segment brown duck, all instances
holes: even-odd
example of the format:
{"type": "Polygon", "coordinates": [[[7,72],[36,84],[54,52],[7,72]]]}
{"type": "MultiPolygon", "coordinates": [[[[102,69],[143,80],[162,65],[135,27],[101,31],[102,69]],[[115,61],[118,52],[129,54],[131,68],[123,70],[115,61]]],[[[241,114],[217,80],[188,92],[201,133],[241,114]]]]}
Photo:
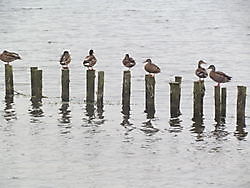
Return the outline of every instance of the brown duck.
{"type": "Polygon", "coordinates": [[[68,65],[69,65],[71,61],[71,57],[68,51],[64,51],[60,59],[60,64],[61,64],[63,69],[68,69],[68,65]]]}
{"type": "Polygon", "coordinates": [[[211,65],[207,68],[212,70],[211,71],[209,74],[210,78],[219,84],[217,85],[220,86],[220,83],[225,83],[230,81],[232,77],[227,75],[224,73],[219,71],[215,71],[215,66],[213,65],[211,65]]]}
{"type": "Polygon", "coordinates": [[[85,57],[84,62],[83,60],[83,65],[89,69],[93,70],[93,66],[96,64],[97,60],[95,56],[94,55],[93,56],[94,52],[91,48],[91,50],[89,50],[89,55],[85,57]]]}
{"type": "Polygon", "coordinates": [[[145,63],[144,67],[145,71],[146,71],[152,75],[153,76],[155,75],[153,74],[160,73],[161,70],[160,69],[158,66],[152,63],[151,59],[147,59],[144,63],[145,63]]]}
{"type": "Polygon", "coordinates": [[[201,60],[198,62],[198,67],[195,72],[196,76],[198,76],[201,81],[201,78],[204,78],[202,79],[207,78],[208,74],[205,68],[201,67],[201,64],[206,64],[206,62],[205,62],[201,60]]]}
{"type": "Polygon", "coordinates": [[[124,66],[130,69],[131,68],[134,66],[135,66],[136,62],[135,61],[132,57],[129,57],[129,54],[126,54],[122,62],[124,66]]]}
{"type": "Polygon", "coordinates": [[[4,62],[7,62],[8,65],[9,63],[18,59],[22,59],[21,58],[18,54],[13,52],[9,52],[5,50],[0,54],[0,60],[4,62]]]}

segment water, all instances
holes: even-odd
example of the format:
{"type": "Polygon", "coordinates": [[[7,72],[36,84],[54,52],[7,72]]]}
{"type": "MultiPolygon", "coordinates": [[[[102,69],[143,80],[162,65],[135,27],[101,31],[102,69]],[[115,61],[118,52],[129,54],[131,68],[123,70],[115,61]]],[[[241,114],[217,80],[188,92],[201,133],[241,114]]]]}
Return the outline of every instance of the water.
{"type": "Polygon", "coordinates": [[[249,10],[250,2],[246,0],[233,1],[229,0],[219,2],[214,0],[171,1],[161,0],[152,1],[130,0],[104,1],[87,1],[74,0],[70,2],[60,0],[50,1],[14,0],[0,0],[0,31],[1,51],[5,49],[17,52],[23,57],[22,61],[13,62],[15,90],[26,95],[15,95],[13,103],[4,101],[4,65],[0,64],[1,89],[0,126],[0,187],[37,187],[41,188],[58,187],[207,187],[241,187],[246,188],[250,186],[250,154],[248,133],[249,129],[249,101],[247,107],[246,128],[236,127],[236,85],[244,85],[250,88],[249,76],[250,20],[249,10]],[[194,71],[200,58],[232,76],[233,81],[224,85],[228,88],[228,111],[225,125],[217,126],[214,121],[213,94],[214,82],[207,78],[204,111],[204,125],[192,123],[192,84],[195,79],[194,71]],[[105,71],[105,86],[104,113],[97,113],[86,109],[85,98],[85,70],[80,64],[90,48],[95,50],[98,61],[95,69],[105,71]],[[152,58],[153,62],[161,67],[162,73],[156,76],[156,111],[155,118],[149,122],[144,111],[144,71],[141,62],[147,58],[152,58]],[[132,84],[131,109],[129,118],[122,114],[121,99],[122,66],[121,61],[126,52],[136,59],[137,64],[132,73],[132,84]],[[57,60],[65,49],[70,50],[72,57],[71,72],[71,99],[69,105],[60,103],[60,67],[57,60]],[[169,112],[169,83],[175,75],[183,76],[181,107],[182,114],[179,118],[179,122],[170,123],[169,112]],[[41,106],[32,106],[30,99],[30,66],[38,66],[43,70],[45,98],[41,106]]]}

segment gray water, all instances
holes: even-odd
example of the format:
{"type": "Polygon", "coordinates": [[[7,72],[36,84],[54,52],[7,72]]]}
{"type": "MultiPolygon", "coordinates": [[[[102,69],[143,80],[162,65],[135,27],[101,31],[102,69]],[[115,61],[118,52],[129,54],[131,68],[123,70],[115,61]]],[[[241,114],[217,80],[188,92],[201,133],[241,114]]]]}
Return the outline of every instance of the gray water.
{"type": "Polygon", "coordinates": [[[219,187],[233,188],[237,187],[250,188],[250,145],[248,134],[250,121],[249,106],[250,97],[247,96],[246,127],[236,126],[236,98],[238,85],[244,85],[250,88],[249,76],[250,46],[250,0],[227,0],[223,1],[209,0],[178,0],[174,1],[164,0],[118,0],[114,1],[102,0],[69,1],[57,0],[0,0],[0,51],[6,49],[20,54],[24,60],[13,62],[15,90],[25,95],[15,95],[13,104],[5,101],[4,64],[0,64],[0,101],[0,188],[25,187],[53,188],[58,187],[113,187],[117,188],[132,187],[200,187],[204,188],[219,187]],[[226,123],[218,126],[214,120],[213,80],[206,79],[206,95],[204,99],[204,124],[195,124],[192,120],[192,93],[193,81],[197,80],[194,71],[200,58],[233,77],[232,82],[224,84],[228,91],[226,123]],[[81,63],[91,47],[95,50],[98,62],[94,69],[105,71],[105,93],[103,114],[87,110],[85,102],[86,72],[81,63]],[[154,119],[148,120],[144,110],[144,72],[142,62],[149,57],[162,69],[162,73],[156,76],[156,111],[154,119]],[[126,52],[138,61],[132,72],[132,84],[131,109],[129,117],[122,115],[121,96],[122,72],[124,68],[120,62],[126,52]],[[181,105],[182,114],[177,123],[170,123],[169,108],[169,83],[177,74],[183,77],[181,105]],[[58,61],[63,50],[69,50],[72,56],[72,62],[70,66],[70,104],[61,104],[60,93],[60,67],[58,61]],[[48,97],[43,99],[41,106],[33,107],[30,101],[30,66],[37,66],[43,70],[44,95],[48,97]]]}

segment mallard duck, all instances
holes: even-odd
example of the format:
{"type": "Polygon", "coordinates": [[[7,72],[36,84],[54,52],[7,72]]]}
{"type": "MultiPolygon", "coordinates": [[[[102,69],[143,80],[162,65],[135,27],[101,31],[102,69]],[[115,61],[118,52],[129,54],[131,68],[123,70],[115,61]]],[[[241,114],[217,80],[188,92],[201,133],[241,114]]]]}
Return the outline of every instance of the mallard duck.
{"type": "Polygon", "coordinates": [[[61,64],[63,69],[68,69],[68,65],[69,65],[71,61],[71,57],[68,51],[64,51],[60,59],[60,64],[61,64]]]}
{"type": "Polygon", "coordinates": [[[133,65],[134,67],[136,63],[135,60],[131,57],[129,57],[129,54],[126,54],[122,62],[124,66],[129,68],[129,69],[133,67],[133,65]]]}
{"type": "Polygon", "coordinates": [[[152,75],[153,76],[155,75],[153,74],[160,73],[161,70],[160,69],[158,66],[152,63],[151,59],[148,59],[144,62],[142,63],[145,63],[144,67],[145,71],[146,71],[152,75]]]}
{"type": "Polygon", "coordinates": [[[227,75],[224,73],[219,71],[215,71],[215,66],[213,65],[211,65],[207,68],[212,70],[210,72],[209,74],[210,78],[219,84],[217,85],[220,86],[220,83],[225,83],[230,81],[232,77],[227,75]]]}
{"type": "Polygon", "coordinates": [[[89,55],[85,57],[84,62],[83,60],[83,65],[89,69],[93,70],[93,66],[96,64],[97,60],[95,56],[94,55],[93,56],[94,52],[91,48],[91,50],[89,50],[89,55]]]}
{"type": "Polygon", "coordinates": [[[13,52],[9,52],[5,50],[0,54],[0,60],[4,62],[8,62],[6,63],[8,64],[13,61],[18,59],[22,59],[21,58],[18,54],[13,52]]]}
{"type": "Polygon", "coordinates": [[[195,72],[195,73],[199,78],[201,81],[201,78],[207,78],[208,74],[205,68],[201,67],[201,64],[207,64],[207,63],[201,60],[198,62],[198,67],[195,72]]]}

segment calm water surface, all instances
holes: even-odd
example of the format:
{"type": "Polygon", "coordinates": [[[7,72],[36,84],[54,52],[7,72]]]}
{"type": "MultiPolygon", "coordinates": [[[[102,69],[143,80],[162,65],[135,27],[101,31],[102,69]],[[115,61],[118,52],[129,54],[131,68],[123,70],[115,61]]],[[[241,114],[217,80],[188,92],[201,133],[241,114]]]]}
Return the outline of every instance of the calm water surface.
{"type": "MultiPolygon", "coordinates": [[[[49,188],[60,187],[137,187],[223,187],[228,188],[239,187],[246,188],[250,187],[250,144],[248,135],[250,122],[249,103],[247,105],[246,127],[236,126],[236,85],[244,85],[250,88],[249,76],[250,48],[250,2],[246,0],[233,1],[197,0],[179,0],[175,1],[163,0],[147,1],[137,0],[119,0],[115,1],[101,0],[84,1],[76,0],[69,1],[57,0],[52,1],[46,0],[0,0],[0,51],[6,49],[17,52],[23,57],[22,61],[13,62],[15,90],[26,95],[15,95],[13,102],[4,100],[4,65],[0,63],[0,103],[0,188],[29,187],[49,188]],[[213,81],[206,79],[206,92],[204,108],[204,124],[192,123],[192,82],[197,79],[194,75],[194,71],[200,58],[217,67],[217,69],[230,74],[233,78],[232,82],[225,84],[228,90],[228,102],[226,123],[218,126],[214,121],[213,81]],[[90,48],[95,50],[98,61],[95,69],[105,71],[105,95],[103,112],[87,108],[85,102],[85,81],[86,71],[80,64],[90,48]],[[162,73],[156,76],[156,113],[154,119],[149,120],[144,112],[144,70],[141,62],[149,57],[162,68],[162,73]],[[132,72],[132,90],[130,115],[122,115],[121,96],[122,68],[121,61],[125,53],[129,53],[137,60],[137,65],[132,72]],[[71,99],[69,104],[60,103],[60,67],[57,61],[64,50],[70,50],[72,57],[70,68],[71,80],[70,84],[71,99]],[[169,83],[175,75],[183,76],[181,107],[182,114],[176,122],[170,122],[169,111],[169,83]],[[41,105],[32,105],[30,101],[30,66],[38,66],[43,70],[45,98],[41,105]]],[[[246,100],[250,101],[249,95],[246,100]]]]}

